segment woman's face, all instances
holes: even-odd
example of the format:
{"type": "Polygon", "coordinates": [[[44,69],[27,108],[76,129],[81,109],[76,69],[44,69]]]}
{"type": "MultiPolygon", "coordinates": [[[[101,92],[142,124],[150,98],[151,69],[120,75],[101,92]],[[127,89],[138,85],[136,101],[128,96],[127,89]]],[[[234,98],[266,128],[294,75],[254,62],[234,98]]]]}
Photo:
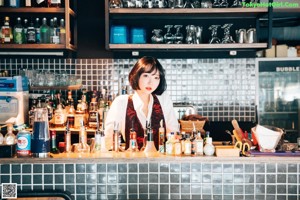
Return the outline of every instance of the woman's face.
{"type": "Polygon", "coordinates": [[[139,83],[138,84],[141,92],[148,94],[150,94],[154,91],[155,91],[158,86],[159,86],[160,80],[159,70],[155,70],[149,73],[142,73],[139,79],[139,83]]]}

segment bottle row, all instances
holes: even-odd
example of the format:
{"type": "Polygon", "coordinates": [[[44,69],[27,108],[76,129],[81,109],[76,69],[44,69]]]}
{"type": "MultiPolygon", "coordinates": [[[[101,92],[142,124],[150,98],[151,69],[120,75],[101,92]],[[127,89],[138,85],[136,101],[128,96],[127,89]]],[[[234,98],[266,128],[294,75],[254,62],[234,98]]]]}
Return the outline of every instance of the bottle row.
{"type": "Polygon", "coordinates": [[[63,18],[58,22],[58,19],[55,17],[51,19],[43,18],[41,24],[39,18],[36,18],[33,22],[32,18],[29,22],[28,19],[23,19],[23,23],[20,17],[16,18],[14,27],[11,24],[10,17],[6,16],[4,20],[3,26],[1,27],[0,38],[0,43],[4,43],[27,44],[66,44],[66,35],[65,22],[63,18]],[[49,26],[47,22],[47,21],[49,21],[49,26]]]}
{"type": "Polygon", "coordinates": [[[57,8],[65,6],[64,5],[64,0],[0,0],[0,7],[12,7],[16,8],[25,7],[57,7],[57,8]]]}

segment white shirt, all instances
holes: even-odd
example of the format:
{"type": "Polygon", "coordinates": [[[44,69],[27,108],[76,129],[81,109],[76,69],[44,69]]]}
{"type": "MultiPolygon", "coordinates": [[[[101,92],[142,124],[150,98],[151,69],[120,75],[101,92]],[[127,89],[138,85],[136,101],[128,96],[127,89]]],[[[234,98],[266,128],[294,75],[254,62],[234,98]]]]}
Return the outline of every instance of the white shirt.
{"type": "MultiPolygon", "coordinates": [[[[107,116],[105,123],[105,128],[106,148],[111,150],[113,140],[112,140],[114,128],[114,122],[118,123],[122,134],[124,139],[126,139],[125,136],[126,110],[127,112],[128,96],[130,95],[123,95],[116,97],[114,101],[113,101],[109,110],[107,116]]],[[[179,131],[179,126],[178,121],[176,117],[175,111],[173,108],[173,104],[171,99],[167,92],[165,92],[161,95],[156,95],[159,101],[163,112],[165,121],[167,133],[171,132],[175,132],[179,131]]],[[[150,95],[150,101],[148,107],[148,116],[146,116],[142,110],[144,104],[137,93],[135,92],[132,97],[133,105],[136,112],[139,120],[145,130],[146,121],[150,121],[152,113],[153,101],[153,97],[154,96],[150,95]]]]}

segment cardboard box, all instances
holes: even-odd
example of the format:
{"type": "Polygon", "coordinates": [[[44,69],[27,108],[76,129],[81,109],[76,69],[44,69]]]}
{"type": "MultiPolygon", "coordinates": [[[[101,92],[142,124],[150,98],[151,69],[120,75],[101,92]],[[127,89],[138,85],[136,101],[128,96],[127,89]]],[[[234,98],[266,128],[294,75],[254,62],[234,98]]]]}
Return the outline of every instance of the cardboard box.
{"type": "Polygon", "coordinates": [[[275,57],[275,45],[271,45],[273,46],[269,49],[266,49],[265,52],[265,57],[275,57]]]}
{"type": "Polygon", "coordinates": [[[286,45],[276,45],[276,57],[287,57],[288,53],[288,46],[286,45]]]}

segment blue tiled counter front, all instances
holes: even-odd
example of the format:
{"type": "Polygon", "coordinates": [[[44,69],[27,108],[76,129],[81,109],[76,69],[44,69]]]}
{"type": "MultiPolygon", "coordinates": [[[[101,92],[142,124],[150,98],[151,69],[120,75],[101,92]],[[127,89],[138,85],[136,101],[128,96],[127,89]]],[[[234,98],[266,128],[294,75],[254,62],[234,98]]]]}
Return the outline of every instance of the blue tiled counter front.
{"type": "Polygon", "coordinates": [[[207,157],[170,157],[166,156],[150,157],[124,157],[120,156],[114,157],[77,156],[67,157],[62,156],[58,158],[39,159],[35,158],[19,159],[21,158],[5,159],[0,159],[0,169],[1,183],[17,183],[19,191],[24,190],[59,190],[68,191],[76,200],[89,199],[201,199],[300,199],[300,157],[253,157],[229,158],[207,157]]]}

